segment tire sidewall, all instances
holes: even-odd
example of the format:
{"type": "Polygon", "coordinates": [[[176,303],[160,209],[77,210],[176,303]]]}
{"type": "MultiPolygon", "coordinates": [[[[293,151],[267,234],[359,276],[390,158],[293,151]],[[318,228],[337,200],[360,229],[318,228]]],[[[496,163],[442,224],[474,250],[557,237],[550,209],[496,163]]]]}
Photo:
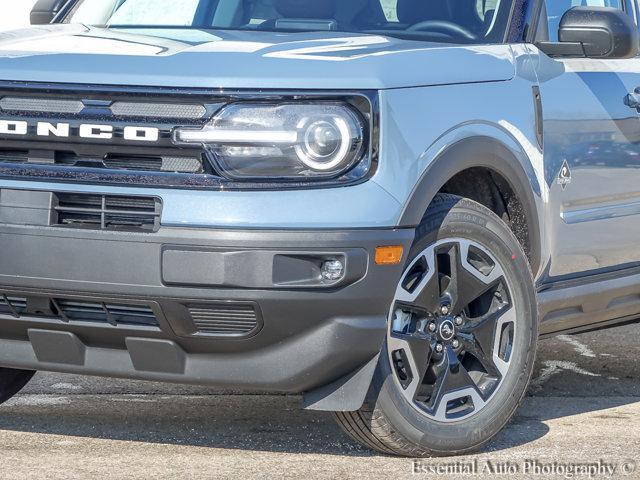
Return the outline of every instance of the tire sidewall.
{"type": "Polygon", "coordinates": [[[394,427],[411,442],[429,451],[444,455],[458,453],[479,448],[501,430],[512,416],[526,391],[535,358],[535,350],[538,332],[536,300],[529,265],[524,252],[508,227],[490,211],[468,200],[461,200],[443,216],[437,215],[431,218],[427,216],[417,231],[416,239],[409,255],[409,262],[425,249],[437,242],[451,238],[463,238],[477,242],[489,250],[502,267],[511,290],[511,300],[516,309],[517,325],[510,368],[499,389],[481,411],[467,419],[448,423],[438,422],[423,415],[405,399],[391,369],[385,343],[374,382],[380,390],[376,403],[394,427]]]}

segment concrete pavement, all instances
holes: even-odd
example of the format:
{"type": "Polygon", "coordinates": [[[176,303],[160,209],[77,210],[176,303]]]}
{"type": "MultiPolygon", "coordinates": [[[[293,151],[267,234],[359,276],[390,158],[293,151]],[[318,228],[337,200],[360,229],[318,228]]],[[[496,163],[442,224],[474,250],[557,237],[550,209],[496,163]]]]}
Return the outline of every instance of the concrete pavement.
{"type": "Polygon", "coordinates": [[[0,478],[182,478],[435,478],[468,473],[467,478],[490,478],[509,473],[512,478],[640,478],[640,392],[639,351],[640,326],[636,325],[582,335],[542,340],[533,384],[529,395],[514,421],[495,441],[488,450],[476,456],[420,461],[379,456],[352,443],[334,424],[329,414],[301,411],[298,397],[220,395],[209,389],[40,373],[22,394],[0,409],[0,478]]]}

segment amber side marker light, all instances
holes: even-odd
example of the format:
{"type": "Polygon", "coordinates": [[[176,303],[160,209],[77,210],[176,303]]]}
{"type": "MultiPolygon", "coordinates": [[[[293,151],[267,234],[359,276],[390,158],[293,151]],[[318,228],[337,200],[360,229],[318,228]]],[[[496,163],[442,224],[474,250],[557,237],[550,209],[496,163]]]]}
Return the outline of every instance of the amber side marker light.
{"type": "Polygon", "coordinates": [[[375,263],[378,265],[396,265],[400,263],[402,259],[403,255],[403,246],[384,246],[382,247],[377,247],[375,253],[375,263]]]}

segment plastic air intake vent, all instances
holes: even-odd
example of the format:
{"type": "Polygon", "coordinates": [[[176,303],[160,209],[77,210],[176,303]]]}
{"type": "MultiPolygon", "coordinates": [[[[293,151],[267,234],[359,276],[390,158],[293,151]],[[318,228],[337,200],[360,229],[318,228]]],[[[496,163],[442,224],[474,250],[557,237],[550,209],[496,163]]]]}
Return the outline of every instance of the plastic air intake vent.
{"type": "Polygon", "coordinates": [[[69,299],[41,296],[34,296],[24,297],[0,292],[0,315],[8,315],[17,319],[30,318],[37,318],[56,319],[64,323],[85,322],[108,325],[112,326],[159,327],[155,314],[151,307],[143,304],[131,305],[76,299],[69,299]]]}
{"type": "Polygon", "coordinates": [[[8,314],[18,318],[26,312],[27,299],[23,297],[19,297],[11,296],[4,294],[0,294],[0,314],[8,314]]]}
{"type": "Polygon", "coordinates": [[[114,230],[148,232],[154,232],[159,229],[161,213],[161,202],[158,198],[152,197],[94,195],[88,194],[66,193],[57,193],[55,197],[55,205],[54,209],[57,217],[53,224],[67,227],[104,230],[114,230]]]}
{"type": "Polygon", "coordinates": [[[196,335],[245,337],[257,333],[261,327],[262,321],[257,306],[251,303],[218,303],[220,304],[196,305],[188,305],[188,309],[194,324],[196,331],[196,335]]]}
{"type": "Polygon", "coordinates": [[[155,315],[149,307],[144,306],[116,305],[104,303],[97,303],[68,300],[54,300],[54,304],[59,314],[64,320],[71,321],[79,321],[103,323],[107,323],[114,326],[121,325],[158,326],[155,315]]]}

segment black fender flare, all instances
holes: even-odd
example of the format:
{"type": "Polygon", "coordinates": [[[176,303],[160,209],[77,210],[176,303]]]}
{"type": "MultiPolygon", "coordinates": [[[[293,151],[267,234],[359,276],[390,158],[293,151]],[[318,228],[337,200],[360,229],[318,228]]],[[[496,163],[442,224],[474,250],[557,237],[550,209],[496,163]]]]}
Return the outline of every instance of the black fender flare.
{"type": "Polygon", "coordinates": [[[514,152],[498,140],[490,137],[472,137],[458,141],[439,154],[431,163],[423,173],[404,208],[398,223],[399,227],[414,227],[418,225],[432,201],[445,184],[458,173],[474,167],[482,167],[494,171],[506,180],[521,202],[525,213],[530,242],[532,270],[536,275],[541,263],[541,231],[535,197],[540,198],[541,194],[533,168],[529,163],[527,172],[514,152]]]}
{"type": "MultiPolygon", "coordinates": [[[[421,176],[403,210],[398,226],[405,228],[418,226],[431,202],[446,183],[457,174],[470,168],[481,167],[494,171],[506,180],[511,188],[518,196],[525,212],[531,248],[532,271],[536,274],[541,264],[541,244],[539,220],[535,197],[542,195],[532,167],[529,163],[527,172],[512,150],[496,139],[489,137],[471,137],[456,142],[438,155],[421,176]]],[[[370,388],[379,359],[379,354],[367,363],[351,373],[327,385],[304,393],[303,407],[312,410],[335,411],[356,411],[361,407],[370,388]]]]}

